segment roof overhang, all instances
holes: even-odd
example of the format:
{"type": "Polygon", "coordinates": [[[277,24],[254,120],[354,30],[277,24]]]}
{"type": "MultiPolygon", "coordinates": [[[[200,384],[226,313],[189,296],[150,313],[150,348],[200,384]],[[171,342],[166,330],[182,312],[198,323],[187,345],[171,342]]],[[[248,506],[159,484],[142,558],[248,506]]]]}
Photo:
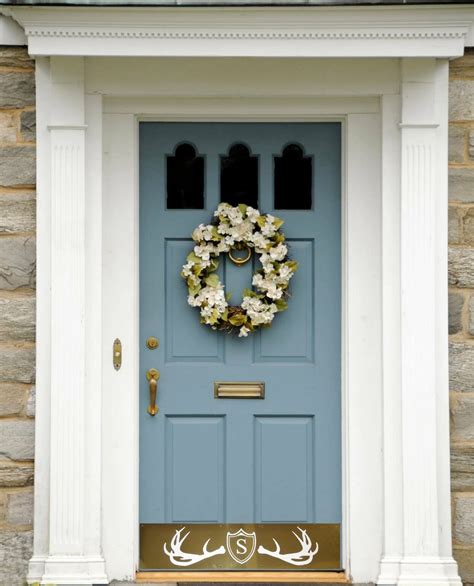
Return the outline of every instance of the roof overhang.
{"type": "Polygon", "coordinates": [[[2,13],[13,17],[25,31],[30,54],[37,56],[100,56],[263,57],[417,57],[451,58],[463,55],[465,46],[474,45],[474,6],[432,5],[428,6],[379,7],[332,7],[324,8],[304,7],[186,8],[182,7],[152,8],[86,7],[57,7],[20,6],[0,8],[2,13]]]}

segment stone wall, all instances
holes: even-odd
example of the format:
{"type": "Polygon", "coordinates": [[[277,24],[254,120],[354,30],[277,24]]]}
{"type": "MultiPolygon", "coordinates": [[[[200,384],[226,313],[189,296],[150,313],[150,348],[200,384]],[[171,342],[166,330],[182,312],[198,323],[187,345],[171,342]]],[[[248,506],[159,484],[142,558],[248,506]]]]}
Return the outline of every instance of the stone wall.
{"type": "Polygon", "coordinates": [[[32,542],[34,429],[35,302],[35,94],[34,63],[28,56],[25,48],[0,47],[0,585],[16,586],[25,583],[27,561],[31,554],[32,542]]]}
{"type": "Polygon", "coordinates": [[[463,58],[452,61],[450,68],[449,193],[449,303],[451,434],[451,450],[453,525],[454,552],[464,582],[474,584],[474,50],[469,50],[463,58]]]}
{"type": "MultiPolygon", "coordinates": [[[[29,59],[25,48],[0,47],[0,585],[16,586],[24,583],[27,560],[31,554],[33,498],[34,380],[35,300],[35,150],[34,63],[29,59]]],[[[452,442],[453,535],[455,555],[464,581],[474,585],[474,49],[451,63],[450,108],[450,129],[449,278],[451,426],[452,442]]]]}

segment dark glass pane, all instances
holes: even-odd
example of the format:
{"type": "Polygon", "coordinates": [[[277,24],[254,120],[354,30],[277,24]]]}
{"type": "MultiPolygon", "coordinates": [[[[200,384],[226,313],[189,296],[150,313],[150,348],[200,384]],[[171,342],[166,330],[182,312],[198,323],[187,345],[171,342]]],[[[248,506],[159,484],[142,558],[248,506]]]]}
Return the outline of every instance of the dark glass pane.
{"type": "Polygon", "coordinates": [[[304,156],[304,150],[298,145],[294,144],[290,144],[283,149],[282,156],[274,158],[274,203],[275,209],[312,209],[312,156],[304,156]]]}
{"type": "Polygon", "coordinates": [[[256,208],[258,207],[258,157],[251,155],[248,147],[242,144],[235,144],[229,149],[228,156],[221,156],[220,189],[220,196],[221,202],[226,202],[234,206],[240,203],[244,203],[256,208]]]}
{"type": "Polygon", "coordinates": [[[176,148],[173,156],[167,156],[167,209],[204,209],[204,158],[196,153],[195,149],[191,144],[183,143],[176,148]]]}

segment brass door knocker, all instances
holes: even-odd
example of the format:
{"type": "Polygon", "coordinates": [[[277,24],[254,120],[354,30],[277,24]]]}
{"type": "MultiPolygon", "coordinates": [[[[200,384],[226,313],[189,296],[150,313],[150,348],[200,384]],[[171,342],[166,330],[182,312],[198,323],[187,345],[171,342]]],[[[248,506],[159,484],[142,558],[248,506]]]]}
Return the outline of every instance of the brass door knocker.
{"type": "Polygon", "coordinates": [[[228,255],[231,261],[235,264],[239,266],[245,264],[251,257],[251,250],[248,245],[244,244],[240,244],[229,250],[228,255]],[[246,255],[242,257],[233,256],[233,250],[246,251],[246,255]]]}

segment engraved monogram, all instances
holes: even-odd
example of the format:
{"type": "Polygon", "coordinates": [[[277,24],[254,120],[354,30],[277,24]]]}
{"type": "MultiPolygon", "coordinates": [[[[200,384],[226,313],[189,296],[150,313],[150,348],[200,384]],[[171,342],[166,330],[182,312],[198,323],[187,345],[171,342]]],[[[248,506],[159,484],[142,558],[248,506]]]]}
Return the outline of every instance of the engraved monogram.
{"type": "Polygon", "coordinates": [[[275,545],[275,550],[270,550],[261,545],[257,548],[257,537],[256,532],[248,533],[242,528],[232,534],[229,530],[226,536],[226,544],[227,548],[222,545],[216,549],[209,551],[208,546],[211,538],[207,539],[203,547],[202,553],[192,553],[183,551],[182,547],[191,530],[182,535],[186,527],[177,530],[170,542],[170,549],[165,542],[162,549],[173,564],[179,566],[190,566],[210,558],[228,553],[235,562],[242,565],[246,563],[253,557],[255,553],[272,557],[294,566],[302,566],[310,564],[319,551],[319,545],[315,542],[314,549],[311,539],[306,530],[297,527],[298,533],[291,531],[299,543],[300,549],[293,552],[283,553],[277,540],[273,538],[275,545]]]}

